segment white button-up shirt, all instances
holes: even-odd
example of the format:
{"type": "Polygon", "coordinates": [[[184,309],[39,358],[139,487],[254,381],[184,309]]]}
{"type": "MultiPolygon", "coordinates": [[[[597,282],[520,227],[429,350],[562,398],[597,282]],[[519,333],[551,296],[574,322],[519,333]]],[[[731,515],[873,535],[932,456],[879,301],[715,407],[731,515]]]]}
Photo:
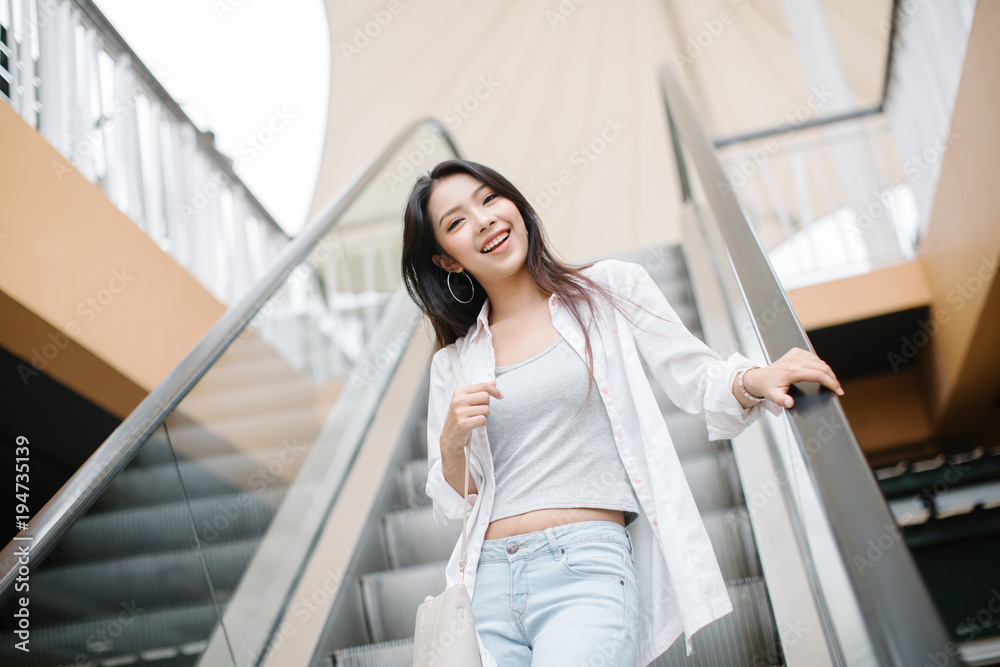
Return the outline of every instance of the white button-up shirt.
{"type": "MultiPolygon", "coordinates": [[[[639,589],[639,666],[648,665],[684,632],[688,656],[692,652],[691,636],[702,627],[733,610],[723,577],[662,415],[640,361],[640,354],[668,397],[684,411],[704,417],[710,441],[732,438],[763,414],[764,408],[777,415],[783,410],[769,399],[744,410],[731,391],[736,372],[754,363],[736,352],[726,360],[690,333],[642,266],[617,260],[601,260],[583,271],[587,276],[637,305],[627,309],[636,326],[600,296],[594,319],[587,308],[580,308],[594,347],[594,378],[612,425],[617,448],[640,505],[640,518],[629,525],[639,589]]],[[[446,349],[436,351],[431,361],[427,428],[429,468],[426,491],[433,502],[434,521],[460,535],[446,569],[447,587],[458,583],[464,498],[443,478],[440,437],[452,396],[458,385],[446,349]]],[[[478,493],[469,495],[467,562],[464,580],[471,597],[475,594],[476,568],[491,515],[495,491],[493,463],[485,426],[473,429],[469,443],[471,475],[478,493]]],[[[467,385],[495,379],[495,359],[488,322],[489,300],[466,335],[455,342],[467,385]]],[[[555,295],[548,300],[552,324],[584,360],[587,341],[567,306],[555,295]]],[[[484,666],[497,665],[479,640],[484,666]]]]}

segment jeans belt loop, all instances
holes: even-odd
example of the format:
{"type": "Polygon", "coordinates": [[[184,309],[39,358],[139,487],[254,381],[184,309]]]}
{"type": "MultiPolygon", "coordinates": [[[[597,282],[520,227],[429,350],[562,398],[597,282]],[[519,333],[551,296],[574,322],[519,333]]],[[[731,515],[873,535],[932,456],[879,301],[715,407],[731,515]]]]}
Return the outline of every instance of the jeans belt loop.
{"type": "Polygon", "coordinates": [[[545,529],[545,535],[548,542],[549,546],[553,553],[556,561],[560,560],[561,556],[561,551],[555,540],[553,532],[551,527],[545,529]]]}

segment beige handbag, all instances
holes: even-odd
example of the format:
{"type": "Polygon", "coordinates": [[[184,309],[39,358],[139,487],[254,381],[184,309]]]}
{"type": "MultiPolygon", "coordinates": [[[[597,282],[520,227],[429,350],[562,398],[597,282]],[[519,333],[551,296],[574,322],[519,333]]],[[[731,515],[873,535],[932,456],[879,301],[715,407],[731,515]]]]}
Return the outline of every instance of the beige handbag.
{"type": "MultiPolygon", "coordinates": [[[[468,502],[464,501],[462,548],[460,564],[460,582],[436,597],[428,596],[417,609],[412,663],[413,667],[482,667],[468,590],[464,585],[464,572],[467,560],[467,526],[468,502]]],[[[448,346],[453,368],[460,387],[466,384],[454,344],[448,346]]],[[[470,472],[469,468],[470,454],[467,449],[466,454],[464,499],[468,497],[470,472]]]]}

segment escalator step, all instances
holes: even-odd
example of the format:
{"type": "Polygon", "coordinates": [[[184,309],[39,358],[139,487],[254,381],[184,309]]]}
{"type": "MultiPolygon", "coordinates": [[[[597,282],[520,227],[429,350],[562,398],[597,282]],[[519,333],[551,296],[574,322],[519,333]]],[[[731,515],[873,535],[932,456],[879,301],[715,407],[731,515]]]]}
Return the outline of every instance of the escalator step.
{"type": "Polygon", "coordinates": [[[439,595],[445,588],[445,561],[425,564],[362,575],[360,581],[365,610],[373,640],[379,642],[408,637],[412,638],[416,619],[416,611],[427,595],[439,595]]]}
{"type": "MultiPolygon", "coordinates": [[[[306,405],[275,412],[257,410],[237,417],[220,418],[203,424],[192,420],[176,410],[167,423],[169,436],[178,460],[199,460],[206,457],[265,450],[281,442],[311,443],[315,438],[317,428],[320,422],[314,405],[306,405]]],[[[154,465],[172,464],[174,458],[166,447],[161,445],[153,447],[143,445],[129,465],[135,467],[154,465]]],[[[304,460],[304,456],[297,456],[293,465],[284,466],[290,471],[304,460]]],[[[162,427],[156,431],[159,442],[167,442],[162,427]]]]}
{"type": "MultiPolygon", "coordinates": [[[[53,665],[85,664],[89,665],[134,664],[162,664],[158,661],[149,663],[139,662],[154,651],[164,656],[172,655],[184,664],[182,656],[196,655],[204,651],[204,644],[217,624],[219,617],[213,604],[205,603],[160,609],[145,608],[128,600],[121,603],[125,606],[117,613],[62,625],[45,627],[31,627],[31,653],[25,653],[14,648],[14,642],[8,641],[0,644],[0,664],[24,667],[49,667],[53,665]]],[[[220,603],[221,611],[225,612],[225,603],[220,603]]]]}
{"type": "Polygon", "coordinates": [[[410,667],[413,653],[413,638],[404,639],[359,646],[338,650],[333,653],[333,667],[410,667]]]}
{"type": "Polygon", "coordinates": [[[724,579],[728,582],[762,575],[761,569],[750,521],[745,507],[740,506],[703,514],[703,519],[724,579]]]}
{"type": "MultiPolygon", "coordinates": [[[[321,422],[315,405],[307,404],[276,412],[251,411],[238,417],[211,420],[203,424],[186,418],[175,411],[172,423],[168,421],[168,431],[171,443],[179,459],[199,459],[210,456],[268,449],[281,442],[312,443],[321,422]]],[[[304,457],[300,456],[287,469],[300,465],[304,457]]]]}
{"type": "Polygon", "coordinates": [[[269,462],[281,461],[281,456],[288,451],[284,448],[272,448],[267,450],[211,456],[195,460],[182,460],[175,466],[173,461],[162,464],[142,466],[131,466],[117,476],[93,508],[90,513],[174,502],[182,499],[178,478],[178,469],[188,498],[202,498],[237,493],[250,489],[256,492],[270,486],[278,487],[290,482],[279,468],[279,475],[273,474],[268,467],[269,462]]]}
{"type": "MultiPolygon", "coordinates": [[[[232,419],[251,412],[276,413],[316,402],[314,381],[296,373],[292,375],[287,372],[277,377],[265,379],[251,367],[236,372],[246,376],[241,382],[231,383],[217,376],[225,365],[220,363],[212,368],[185,399],[183,411],[205,416],[209,415],[214,419],[232,419]]],[[[269,354],[275,355],[273,348],[269,354]]],[[[247,366],[257,366],[255,362],[247,366]]]]}
{"type": "Polygon", "coordinates": [[[428,468],[427,459],[425,457],[410,460],[405,463],[400,470],[398,480],[401,495],[408,507],[417,507],[430,504],[431,501],[425,492],[428,468]]]}
{"type": "Polygon", "coordinates": [[[727,585],[734,611],[698,631],[693,637],[693,654],[686,657],[683,638],[679,639],[670,649],[651,664],[655,667],[736,667],[781,665],[783,660],[775,628],[767,590],[763,580],[757,578],[727,585]]]}
{"type": "MultiPolygon", "coordinates": [[[[723,447],[724,441],[709,441],[706,422],[696,416],[682,411],[671,404],[669,408],[663,410],[663,416],[679,459],[684,459],[717,452],[723,447]]],[[[651,381],[654,385],[656,381],[651,381]]]]}
{"type": "MultiPolygon", "coordinates": [[[[46,566],[56,566],[88,561],[114,559],[126,556],[188,548],[192,543],[191,527],[186,502],[167,504],[86,515],[76,522],[45,561],[46,566]]],[[[254,493],[248,492],[204,499],[194,499],[189,502],[202,544],[214,544],[260,536],[266,531],[286,491],[281,488],[254,493]]]]}
{"type": "Polygon", "coordinates": [[[415,440],[416,444],[415,453],[418,457],[426,458],[427,454],[427,429],[426,410],[423,411],[424,416],[417,418],[415,426],[415,440]]]}
{"type": "Polygon", "coordinates": [[[431,507],[425,506],[393,512],[384,516],[382,522],[387,553],[387,560],[392,569],[448,559],[460,536],[449,532],[435,523],[431,507]]]}
{"type": "Polygon", "coordinates": [[[731,450],[725,449],[715,453],[688,457],[680,461],[698,509],[703,513],[742,504],[742,494],[733,485],[731,474],[735,469],[735,462],[731,450]]]}
{"type": "MultiPolygon", "coordinates": [[[[33,624],[45,625],[99,615],[108,610],[119,610],[121,601],[135,599],[140,607],[157,608],[204,601],[210,598],[202,560],[194,548],[56,568],[44,568],[33,574],[31,584],[31,616],[33,624]]],[[[253,538],[204,547],[204,556],[216,593],[224,598],[231,595],[260,542],[253,538]]]]}

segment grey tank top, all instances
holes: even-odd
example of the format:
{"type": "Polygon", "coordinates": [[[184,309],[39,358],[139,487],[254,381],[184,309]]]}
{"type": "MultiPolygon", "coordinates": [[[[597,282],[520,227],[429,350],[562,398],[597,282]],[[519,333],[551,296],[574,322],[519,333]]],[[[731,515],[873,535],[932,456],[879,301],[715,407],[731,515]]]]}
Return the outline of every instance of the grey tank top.
{"type": "Polygon", "coordinates": [[[493,460],[496,489],[491,521],[538,509],[586,507],[625,510],[626,526],[638,516],[638,503],[617,449],[610,420],[595,382],[585,405],[590,377],[585,362],[561,335],[554,343],[538,354],[517,364],[496,367],[497,386],[505,398],[491,399],[486,428],[493,460]]]}

